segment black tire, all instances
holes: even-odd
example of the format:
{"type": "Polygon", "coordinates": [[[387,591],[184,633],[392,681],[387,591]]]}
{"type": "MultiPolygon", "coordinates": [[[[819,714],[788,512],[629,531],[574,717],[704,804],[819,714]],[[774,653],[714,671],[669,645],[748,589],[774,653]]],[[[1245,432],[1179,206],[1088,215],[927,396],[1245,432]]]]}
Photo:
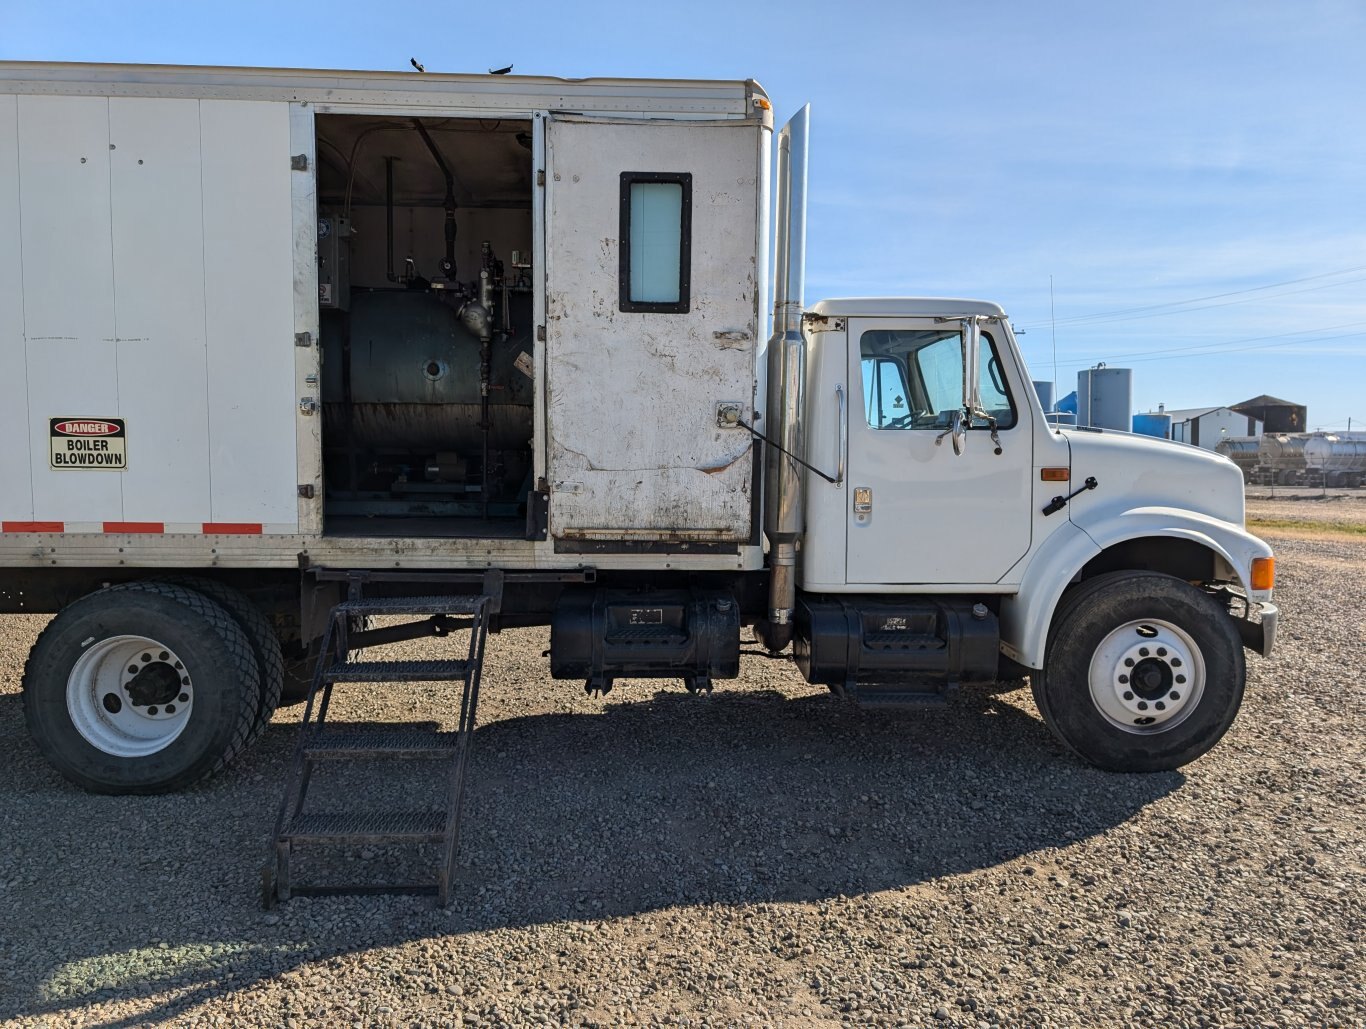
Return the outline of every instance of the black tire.
{"type": "Polygon", "coordinates": [[[181,586],[204,595],[226,610],[234,619],[247,637],[257,662],[260,678],[259,702],[247,743],[248,748],[263,734],[280,702],[285,680],[285,662],[279,638],[267,615],[241,591],[217,581],[195,576],[172,576],[159,581],[181,586]]]}
{"type": "Polygon", "coordinates": [[[33,646],[24,670],[23,699],[28,728],[38,747],[65,778],[92,792],[111,794],[153,794],[179,790],[225,768],[245,747],[258,706],[260,687],[256,661],[247,638],[229,612],[199,593],[171,584],[139,582],[112,586],[77,600],[55,616],[33,646]],[[68,683],[82,658],[121,636],[144,637],[158,642],[182,661],[184,673],[193,683],[193,701],[180,734],[153,753],[124,757],[96,746],[76,726],[68,700],[68,683]]]}
{"type": "Polygon", "coordinates": [[[1243,696],[1246,672],[1241,640],[1228,612],[1208,594],[1173,576],[1147,571],[1120,571],[1084,581],[1066,594],[1052,623],[1044,671],[1030,677],[1036,702],[1048,727],[1070,750],[1102,769],[1124,772],[1149,772],[1176,769],[1203,755],[1221,739],[1235,718],[1243,696]]]}

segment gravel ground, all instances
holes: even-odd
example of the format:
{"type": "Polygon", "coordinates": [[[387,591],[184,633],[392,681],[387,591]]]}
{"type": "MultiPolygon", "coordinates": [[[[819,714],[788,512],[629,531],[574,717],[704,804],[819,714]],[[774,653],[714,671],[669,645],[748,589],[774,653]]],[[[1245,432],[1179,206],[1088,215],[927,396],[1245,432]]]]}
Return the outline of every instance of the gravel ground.
{"type": "Polygon", "coordinates": [[[1366,488],[1348,489],[1330,489],[1282,487],[1250,487],[1246,490],[1248,517],[1294,522],[1312,523],[1340,530],[1344,527],[1366,526],[1366,488]]]}
{"type": "MultiPolygon", "coordinates": [[[[947,708],[911,714],[864,714],[837,705],[783,664],[746,657],[743,685],[723,684],[710,699],[689,697],[676,683],[626,683],[604,700],[545,677],[543,631],[514,631],[492,638],[455,904],[443,912],[424,898],[298,898],[267,914],[258,908],[258,874],[298,711],[283,711],[254,751],[232,771],[181,796],[102,799],[67,787],[27,741],[18,689],[23,658],[43,619],[5,616],[0,624],[0,945],[0,1020],[19,1025],[283,1025],[758,1024],[1276,1026],[1365,1025],[1366,769],[1359,715],[1366,703],[1361,602],[1366,540],[1271,537],[1279,552],[1284,625],[1274,661],[1250,657],[1249,695],[1231,733],[1213,753],[1179,773],[1124,777],[1081,766],[1048,737],[1025,691],[961,694],[947,708]]],[[[353,686],[334,714],[344,720],[440,718],[445,694],[368,694],[353,686]]],[[[350,861],[359,870],[384,859],[372,853],[350,861]]]]}

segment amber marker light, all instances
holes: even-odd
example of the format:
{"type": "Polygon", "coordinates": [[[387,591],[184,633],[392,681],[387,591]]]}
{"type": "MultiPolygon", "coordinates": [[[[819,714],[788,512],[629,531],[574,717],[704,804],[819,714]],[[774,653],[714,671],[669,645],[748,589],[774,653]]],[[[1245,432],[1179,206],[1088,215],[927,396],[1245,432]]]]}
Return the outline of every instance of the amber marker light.
{"type": "Polygon", "coordinates": [[[1275,577],[1275,557],[1265,557],[1253,559],[1251,566],[1250,585],[1253,591],[1268,591],[1274,589],[1275,577]]]}
{"type": "Polygon", "coordinates": [[[1070,478],[1070,471],[1068,467],[1043,467],[1040,472],[1041,481],[1050,482],[1067,482],[1070,478]]]}

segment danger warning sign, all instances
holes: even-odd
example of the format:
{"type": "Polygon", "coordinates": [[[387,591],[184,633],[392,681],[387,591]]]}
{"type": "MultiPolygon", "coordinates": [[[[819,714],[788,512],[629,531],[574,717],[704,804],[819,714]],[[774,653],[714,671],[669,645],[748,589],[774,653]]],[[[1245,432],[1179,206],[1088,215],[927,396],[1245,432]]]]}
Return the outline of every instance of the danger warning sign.
{"type": "Polygon", "coordinates": [[[50,423],[50,452],[51,468],[59,469],[125,470],[127,461],[126,448],[126,424],[124,419],[106,418],[51,418],[50,423]]]}

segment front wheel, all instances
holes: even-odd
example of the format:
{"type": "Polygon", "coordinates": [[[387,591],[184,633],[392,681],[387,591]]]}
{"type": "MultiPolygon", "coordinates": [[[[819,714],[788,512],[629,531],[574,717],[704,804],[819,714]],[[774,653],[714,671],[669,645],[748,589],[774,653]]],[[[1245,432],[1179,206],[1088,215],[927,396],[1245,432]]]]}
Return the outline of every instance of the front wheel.
{"type": "Polygon", "coordinates": [[[1246,672],[1241,640],[1229,615],[1210,595],[1173,576],[1147,571],[1113,572],[1082,583],[1065,596],[1053,623],[1043,672],[1034,678],[1034,696],[1047,724],[1065,745],[1096,766],[1112,771],[1141,772],[1175,769],[1198,758],[1214,746],[1229,728],[1242,702],[1246,672]]]}

